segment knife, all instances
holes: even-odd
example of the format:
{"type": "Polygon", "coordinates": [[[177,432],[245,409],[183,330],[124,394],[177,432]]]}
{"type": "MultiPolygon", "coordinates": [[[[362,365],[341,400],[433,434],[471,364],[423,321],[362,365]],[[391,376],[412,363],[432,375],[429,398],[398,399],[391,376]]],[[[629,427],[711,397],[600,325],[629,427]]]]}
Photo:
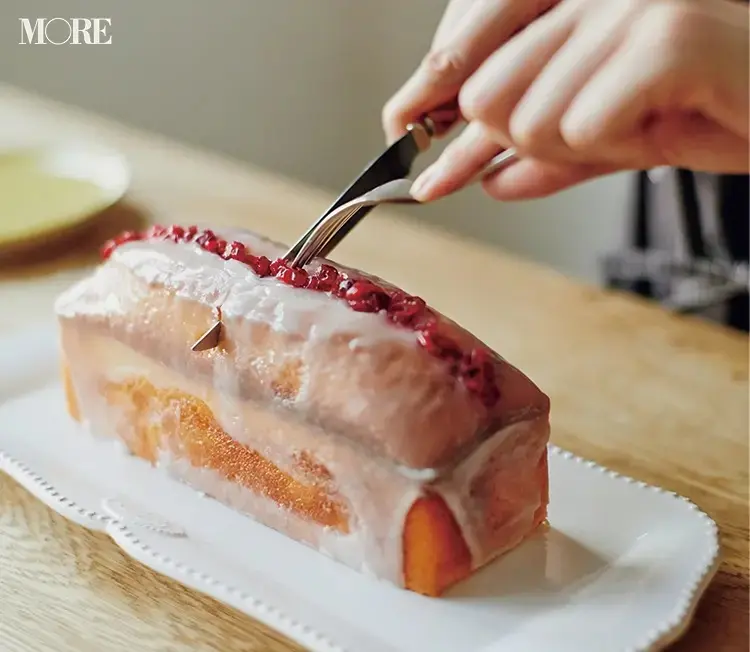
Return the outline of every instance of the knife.
{"type": "MultiPolygon", "coordinates": [[[[372,161],[356,179],[313,224],[285,255],[284,259],[290,261],[294,259],[304,243],[326,216],[332,211],[344,204],[389,181],[406,177],[410,172],[417,155],[430,147],[432,138],[436,133],[436,125],[429,117],[419,122],[408,125],[406,134],[387,148],[384,153],[372,161]]],[[[323,257],[338,244],[364,216],[368,214],[374,207],[367,207],[359,210],[326,246],[326,251],[319,254],[323,257]]]]}

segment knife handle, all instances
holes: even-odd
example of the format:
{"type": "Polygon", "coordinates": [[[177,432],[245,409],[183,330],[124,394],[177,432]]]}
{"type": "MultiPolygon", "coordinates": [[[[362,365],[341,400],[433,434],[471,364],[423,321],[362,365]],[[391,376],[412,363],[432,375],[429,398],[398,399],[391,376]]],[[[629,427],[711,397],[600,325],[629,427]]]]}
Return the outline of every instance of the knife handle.
{"type": "Polygon", "coordinates": [[[432,138],[435,132],[435,126],[431,119],[427,117],[415,123],[411,123],[406,126],[406,131],[411,134],[415,145],[419,153],[426,151],[431,145],[432,138]]]}
{"type": "Polygon", "coordinates": [[[419,152],[423,152],[429,148],[432,138],[439,138],[446,134],[462,118],[457,99],[451,100],[451,102],[441,105],[423,116],[417,122],[408,124],[406,128],[407,132],[411,132],[413,136],[419,152]]]}
{"type": "Polygon", "coordinates": [[[443,136],[457,123],[463,119],[458,103],[458,98],[454,99],[437,107],[429,112],[423,117],[423,121],[429,121],[432,126],[432,136],[439,138],[443,136]]]}

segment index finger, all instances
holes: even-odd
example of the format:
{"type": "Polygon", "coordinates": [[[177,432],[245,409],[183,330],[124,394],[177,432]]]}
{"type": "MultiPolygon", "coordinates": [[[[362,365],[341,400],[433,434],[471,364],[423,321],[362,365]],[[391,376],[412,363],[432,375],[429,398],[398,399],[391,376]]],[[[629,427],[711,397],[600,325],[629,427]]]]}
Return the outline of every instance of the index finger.
{"type": "Polygon", "coordinates": [[[389,143],[404,134],[406,125],[419,119],[440,105],[449,104],[455,100],[462,85],[494,50],[498,48],[516,32],[554,4],[557,0],[541,0],[535,3],[524,0],[453,0],[447,8],[432,43],[431,48],[417,69],[408,80],[385,105],[382,114],[383,127],[389,143]]]}

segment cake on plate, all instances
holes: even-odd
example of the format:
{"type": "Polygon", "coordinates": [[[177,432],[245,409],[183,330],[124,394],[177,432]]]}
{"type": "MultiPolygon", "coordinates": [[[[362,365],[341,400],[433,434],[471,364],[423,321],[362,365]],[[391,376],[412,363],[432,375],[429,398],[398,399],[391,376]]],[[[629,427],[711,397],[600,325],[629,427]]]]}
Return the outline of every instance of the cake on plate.
{"type": "Polygon", "coordinates": [[[377,277],[323,259],[301,268],[292,268],[281,259],[285,248],[247,230],[157,226],[140,233],[125,233],[105,246],[101,265],[58,297],[55,307],[60,326],[64,381],[69,412],[95,436],[118,439],[134,454],[207,495],[348,566],[423,595],[436,596],[519,543],[545,521],[548,501],[549,398],[524,374],[460,326],[410,294],[377,277]]]}

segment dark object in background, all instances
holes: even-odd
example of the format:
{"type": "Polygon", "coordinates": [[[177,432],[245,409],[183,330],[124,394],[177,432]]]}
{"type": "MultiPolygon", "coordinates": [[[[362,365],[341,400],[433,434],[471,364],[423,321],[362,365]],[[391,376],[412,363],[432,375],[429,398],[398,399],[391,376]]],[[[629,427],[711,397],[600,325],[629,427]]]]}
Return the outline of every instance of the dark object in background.
{"type": "Polygon", "coordinates": [[[748,299],[748,267],[750,236],[750,177],[746,175],[712,175],[680,169],[664,169],[652,172],[639,172],[635,177],[634,207],[630,227],[630,249],[606,256],[604,263],[604,280],[607,287],[629,291],[658,302],[675,311],[694,313],[748,333],[750,306],[748,299]]]}
{"type": "MultiPolygon", "coordinates": [[[[719,179],[719,211],[724,221],[725,239],[732,260],[748,263],[750,246],[750,177],[746,175],[722,175],[719,179]]],[[[748,298],[748,290],[731,299],[728,304],[727,324],[733,327],[747,332],[750,315],[750,304],[748,298]]]]}

